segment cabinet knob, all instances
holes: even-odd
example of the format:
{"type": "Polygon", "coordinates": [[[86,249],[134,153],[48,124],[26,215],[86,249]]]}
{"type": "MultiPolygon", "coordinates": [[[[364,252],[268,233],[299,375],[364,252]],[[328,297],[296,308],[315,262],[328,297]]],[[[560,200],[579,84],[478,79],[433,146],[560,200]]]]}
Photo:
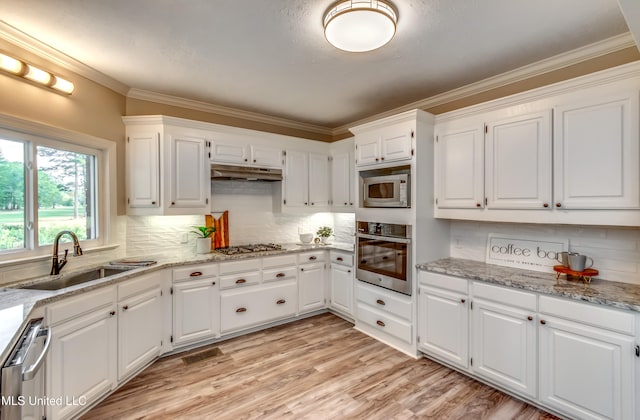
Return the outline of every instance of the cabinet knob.
{"type": "Polygon", "coordinates": [[[315,260],[318,258],[315,256],[311,256],[307,259],[311,260],[315,260]]]}
{"type": "Polygon", "coordinates": [[[171,204],[172,206],[175,205],[175,202],[172,201],[171,204]]]}
{"type": "Polygon", "coordinates": [[[285,277],[285,273],[279,273],[274,277],[279,278],[285,277]]]}
{"type": "Polygon", "coordinates": [[[124,305],[123,307],[123,311],[125,311],[129,309],[129,306],[128,305],[124,305]]]}
{"type": "Polygon", "coordinates": [[[543,206],[544,208],[548,208],[549,206],[549,204],[548,203],[544,203],[543,206]]]}
{"type": "Polygon", "coordinates": [[[248,162],[248,159],[246,158],[245,157],[244,162],[248,162]]]}
{"type": "Polygon", "coordinates": [[[353,204],[354,203],[350,203],[348,204],[352,206],[353,204]]]}
{"type": "Polygon", "coordinates": [[[380,305],[385,306],[386,304],[383,300],[379,299],[375,301],[377,302],[376,303],[380,305]]]}
{"type": "Polygon", "coordinates": [[[253,159],[253,163],[256,163],[256,159],[253,159]]]}
{"type": "Polygon", "coordinates": [[[545,325],[546,325],[546,321],[544,320],[540,320],[540,324],[545,325]]]}
{"type": "Polygon", "coordinates": [[[476,203],[476,207],[480,208],[481,207],[481,203],[476,203]]]}
{"type": "Polygon", "coordinates": [[[109,314],[111,316],[113,316],[117,313],[114,311],[110,311],[109,314]]]}
{"type": "Polygon", "coordinates": [[[238,279],[234,282],[237,284],[241,284],[246,283],[246,279],[238,279]]]}
{"type": "Polygon", "coordinates": [[[304,268],[299,269],[302,271],[304,271],[304,268]]]}
{"type": "Polygon", "coordinates": [[[339,261],[343,261],[343,258],[341,257],[337,257],[336,260],[339,261]]]}
{"type": "Polygon", "coordinates": [[[154,205],[156,204],[156,201],[152,201],[151,204],[154,205]]]}
{"type": "Polygon", "coordinates": [[[309,204],[306,202],[304,202],[305,207],[307,205],[309,204]]]}
{"type": "Polygon", "coordinates": [[[379,160],[379,158],[376,158],[375,161],[378,162],[379,160]]]}
{"type": "Polygon", "coordinates": [[[383,321],[379,320],[378,321],[377,319],[376,324],[382,327],[385,327],[385,323],[383,321]]]}
{"type": "Polygon", "coordinates": [[[381,157],[380,160],[383,161],[384,161],[384,157],[381,157]]]}
{"type": "Polygon", "coordinates": [[[347,270],[348,273],[351,273],[351,270],[347,270]]]}
{"type": "Polygon", "coordinates": [[[313,202],[311,202],[311,205],[315,205],[315,203],[313,202]]]}
{"type": "Polygon", "coordinates": [[[276,304],[281,305],[286,303],[286,300],[282,299],[279,299],[276,303],[276,304]]]}
{"type": "Polygon", "coordinates": [[[467,300],[463,298],[459,301],[462,301],[460,302],[464,304],[466,301],[467,300]]]}
{"type": "Polygon", "coordinates": [[[533,317],[532,316],[528,316],[527,319],[528,321],[532,321],[533,319],[533,317]]]}
{"type": "Polygon", "coordinates": [[[213,283],[212,281],[212,285],[215,286],[216,284],[215,280],[213,283]]]}
{"type": "Polygon", "coordinates": [[[239,307],[241,308],[236,309],[236,313],[242,313],[247,311],[247,309],[243,307],[239,307]]]}
{"type": "Polygon", "coordinates": [[[190,277],[194,277],[201,276],[204,274],[201,272],[198,271],[190,273],[190,277]]]}
{"type": "Polygon", "coordinates": [[[562,204],[558,202],[559,203],[557,203],[554,205],[558,208],[562,207],[562,204]]]}

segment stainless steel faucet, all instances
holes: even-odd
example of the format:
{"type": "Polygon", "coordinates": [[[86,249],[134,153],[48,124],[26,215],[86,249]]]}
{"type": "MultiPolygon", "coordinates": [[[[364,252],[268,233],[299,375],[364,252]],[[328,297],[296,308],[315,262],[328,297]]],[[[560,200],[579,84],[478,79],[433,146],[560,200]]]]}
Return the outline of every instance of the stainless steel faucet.
{"type": "Polygon", "coordinates": [[[72,238],[74,247],[74,256],[80,256],[84,253],[81,248],[77,237],[73,231],[63,230],[56,235],[54,242],[53,251],[52,266],[50,274],[52,275],[59,274],[61,270],[67,262],[68,249],[65,249],[64,257],[59,263],[58,259],[58,255],[59,241],[61,237],[66,234],[72,238]]]}

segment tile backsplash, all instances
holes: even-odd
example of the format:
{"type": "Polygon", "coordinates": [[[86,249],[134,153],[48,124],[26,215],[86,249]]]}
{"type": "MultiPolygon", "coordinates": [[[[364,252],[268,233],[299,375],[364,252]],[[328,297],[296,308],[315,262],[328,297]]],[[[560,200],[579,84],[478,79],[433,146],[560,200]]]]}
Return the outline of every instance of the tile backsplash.
{"type": "Polygon", "coordinates": [[[569,239],[569,250],[593,257],[594,267],[600,271],[598,278],[629,283],[640,284],[640,228],[595,227],[585,226],[523,224],[451,221],[451,256],[479,261],[486,261],[486,241],[489,233],[508,234],[524,238],[541,239],[569,239]]]}

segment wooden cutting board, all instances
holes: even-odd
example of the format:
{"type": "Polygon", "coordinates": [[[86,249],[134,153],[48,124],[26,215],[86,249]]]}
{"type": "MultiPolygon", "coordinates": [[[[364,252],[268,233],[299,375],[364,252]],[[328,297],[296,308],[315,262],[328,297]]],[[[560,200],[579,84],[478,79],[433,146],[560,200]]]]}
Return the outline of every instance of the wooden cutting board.
{"type": "Polygon", "coordinates": [[[212,241],[212,249],[228,247],[229,245],[228,211],[224,211],[219,218],[214,218],[213,215],[205,215],[206,226],[212,226],[216,228],[212,241]]]}

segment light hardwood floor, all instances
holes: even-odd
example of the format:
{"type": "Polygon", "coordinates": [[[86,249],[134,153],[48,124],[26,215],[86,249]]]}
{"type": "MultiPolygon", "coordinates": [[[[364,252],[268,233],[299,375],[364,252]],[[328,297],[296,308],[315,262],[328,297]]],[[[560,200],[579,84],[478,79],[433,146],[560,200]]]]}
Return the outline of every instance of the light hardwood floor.
{"type": "Polygon", "coordinates": [[[258,332],[159,360],[84,416],[83,419],[250,419],[257,418],[280,419],[286,418],[331,419],[409,419],[422,418],[445,419],[550,419],[555,417],[427,359],[413,359],[353,329],[351,324],[331,314],[324,314],[258,332]],[[217,348],[223,353],[185,364],[183,357],[217,348]]]}

